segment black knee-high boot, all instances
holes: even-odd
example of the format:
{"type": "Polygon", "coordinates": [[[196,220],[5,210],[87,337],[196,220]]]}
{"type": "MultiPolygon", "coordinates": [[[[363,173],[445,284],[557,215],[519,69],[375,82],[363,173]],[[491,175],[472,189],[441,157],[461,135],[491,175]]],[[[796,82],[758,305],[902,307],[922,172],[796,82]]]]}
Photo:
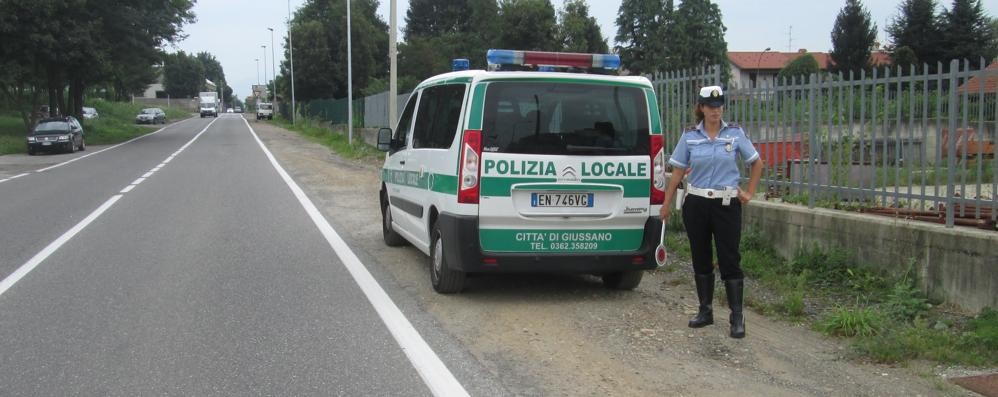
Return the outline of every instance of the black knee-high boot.
{"type": "Polygon", "coordinates": [[[733,338],[743,338],[745,335],[745,328],[743,312],[743,301],[744,279],[724,280],[728,304],[731,311],[730,318],[730,336],[733,338]]]}
{"type": "Polygon", "coordinates": [[[688,326],[691,328],[698,328],[713,324],[712,303],[715,279],[714,273],[708,274],[695,274],[695,279],[697,295],[699,302],[699,306],[697,315],[689,321],[688,326]]]}

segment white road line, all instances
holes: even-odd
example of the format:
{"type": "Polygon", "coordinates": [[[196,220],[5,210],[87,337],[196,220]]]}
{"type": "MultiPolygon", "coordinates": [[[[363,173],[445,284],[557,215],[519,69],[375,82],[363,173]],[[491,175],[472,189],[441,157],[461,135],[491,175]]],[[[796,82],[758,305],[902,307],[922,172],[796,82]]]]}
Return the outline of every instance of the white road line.
{"type": "Polygon", "coordinates": [[[260,139],[247,121],[242,119],[259,145],[274,167],[304,208],[309,216],[353,277],[379,315],[382,320],[433,394],[437,396],[468,396],[467,392],[381,287],[359,259],[323,216],[303,191],[282,167],[260,139]]]}
{"type": "Polygon", "coordinates": [[[0,179],[0,183],[19,178],[30,174],[28,173],[23,173],[18,175],[17,175],[1,180],[0,179]]]}
{"type": "Polygon", "coordinates": [[[121,194],[127,193],[136,187],[136,185],[129,185],[127,186],[118,193],[122,193],[121,194]]]}
{"type": "Polygon", "coordinates": [[[0,281],[0,296],[26,275],[92,222],[96,219],[122,197],[121,195],[114,195],[85,218],[39,252],[2,281],[0,281]]]}
{"type": "Polygon", "coordinates": [[[140,178],[148,178],[154,174],[154,172],[152,171],[150,171],[146,173],[140,178]]]}
{"type": "Polygon", "coordinates": [[[193,118],[189,118],[162,128],[153,132],[140,136],[119,144],[94,152],[48,167],[37,170],[35,172],[39,173],[63,166],[82,159],[101,153],[138,140],[158,133],[166,129],[180,124],[190,120],[194,120],[193,118]]]}
{"type": "Polygon", "coordinates": [[[146,178],[140,177],[131,183],[130,185],[138,185],[145,181],[146,178]]]}

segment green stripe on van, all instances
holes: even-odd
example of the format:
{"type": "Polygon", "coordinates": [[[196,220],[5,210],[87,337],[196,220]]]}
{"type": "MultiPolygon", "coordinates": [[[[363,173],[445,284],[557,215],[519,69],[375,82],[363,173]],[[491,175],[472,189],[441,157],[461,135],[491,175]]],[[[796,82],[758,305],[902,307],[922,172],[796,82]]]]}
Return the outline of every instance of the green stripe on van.
{"type": "Polygon", "coordinates": [[[662,134],[662,122],[659,108],[654,90],[650,89],[645,89],[651,121],[651,134],[662,134]]]}
{"type": "Polygon", "coordinates": [[[587,183],[613,184],[622,186],[624,191],[623,198],[635,198],[650,197],[650,179],[617,179],[583,179],[582,182],[587,183]]]}
{"type": "Polygon", "coordinates": [[[487,83],[479,83],[474,86],[470,112],[470,116],[468,124],[468,129],[475,130],[481,130],[483,121],[483,112],[487,83]]]}
{"type": "Polygon", "coordinates": [[[453,175],[424,173],[421,177],[416,171],[403,171],[382,169],[382,181],[389,184],[408,186],[440,193],[455,195],[457,194],[457,177],[453,175]]]}
{"type": "MultiPolygon", "coordinates": [[[[481,183],[481,189],[480,193],[482,196],[497,197],[507,197],[511,196],[511,188],[513,184],[528,183],[553,183],[557,181],[555,178],[511,178],[483,177],[481,183]]],[[[595,183],[621,186],[624,192],[623,198],[634,198],[649,197],[650,193],[650,181],[647,179],[628,179],[619,178],[615,179],[583,179],[581,183],[595,183]]],[[[578,185],[567,184],[571,187],[566,189],[578,190],[578,185]]],[[[601,190],[591,186],[588,190],[601,190]]],[[[552,190],[545,187],[539,189],[552,190]]]]}
{"type": "Polygon", "coordinates": [[[511,187],[513,184],[526,183],[552,183],[558,180],[555,178],[509,178],[483,177],[481,181],[481,186],[480,195],[492,197],[507,197],[511,196],[511,187]]]}
{"type": "Polygon", "coordinates": [[[491,252],[554,253],[620,252],[625,251],[634,251],[640,248],[644,234],[644,229],[549,229],[535,230],[513,229],[481,229],[479,233],[480,243],[483,251],[491,252]]]}

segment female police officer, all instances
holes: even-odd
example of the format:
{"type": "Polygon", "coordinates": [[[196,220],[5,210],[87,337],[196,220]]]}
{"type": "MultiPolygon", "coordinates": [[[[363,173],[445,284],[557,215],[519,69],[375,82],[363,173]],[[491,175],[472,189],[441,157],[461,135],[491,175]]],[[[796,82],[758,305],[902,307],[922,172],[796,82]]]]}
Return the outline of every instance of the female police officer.
{"type": "Polygon", "coordinates": [[[671,201],[681,180],[688,172],[687,195],[682,206],[682,216],[690,243],[699,307],[697,315],[689,321],[689,327],[697,328],[713,324],[712,302],[714,282],[712,241],[716,246],[718,267],[725,286],[730,311],[730,337],[742,338],[745,334],[743,313],[743,275],[740,265],[741,205],[749,202],[755,193],[763,165],[755,148],[739,126],[722,121],[725,101],[721,87],[711,86],[700,89],[695,110],[698,125],[684,132],[674,150],[670,160],[673,170],[660,214],[663,221],[669,217],[671,201]],[[739,188],[740,174],[735,154],[751,165],[750,178],[746,189],[739,188]]]}

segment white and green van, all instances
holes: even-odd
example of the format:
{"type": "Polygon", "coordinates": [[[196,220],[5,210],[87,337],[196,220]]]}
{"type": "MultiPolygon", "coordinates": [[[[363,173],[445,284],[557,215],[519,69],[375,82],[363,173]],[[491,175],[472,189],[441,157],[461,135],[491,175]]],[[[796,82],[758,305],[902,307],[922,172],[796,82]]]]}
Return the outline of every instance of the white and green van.
{"type": "MultiPolygon", "coordinates": [[[[378,138],[379,148],[388,152],[382,170],[380,195],[384,240],[390,247],[410,243],[430,257],[432,286],[441,294],[461,291],[467,273],[514,272],[562,272],[600,275],[608,288],[633,290],[640,282],[644,270],[655,268],[654,252],[662,225],[657,216],[665,193],[662,128],[652,84],[647,78],[559,72],[469,70],[442,74],[421,82],[409,97],[395,129],[381,129],[378,138]]],[[[595,65],[600,55],[568,54],[589,57],[595,65]]],[[[513,52],[520,54],[517,63],[535,53],[513,52]]]]}

